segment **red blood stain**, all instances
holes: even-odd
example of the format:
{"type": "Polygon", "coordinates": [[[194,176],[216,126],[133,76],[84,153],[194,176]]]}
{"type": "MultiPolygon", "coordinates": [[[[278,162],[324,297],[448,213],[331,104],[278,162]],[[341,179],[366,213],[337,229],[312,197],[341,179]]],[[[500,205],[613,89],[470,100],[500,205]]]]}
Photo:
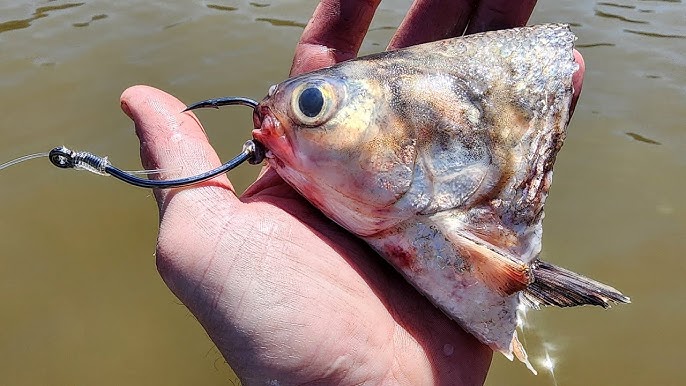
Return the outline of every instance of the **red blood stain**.
{"type": "Polygon", "coordinates": [[[410,268],[414,265],[415,261],[415,255],[406,250],[401,247],[394,245],[389,245],[385,247],[386,256],[392,261],[392,263],[398,267],[405,268],[410,268]]]}

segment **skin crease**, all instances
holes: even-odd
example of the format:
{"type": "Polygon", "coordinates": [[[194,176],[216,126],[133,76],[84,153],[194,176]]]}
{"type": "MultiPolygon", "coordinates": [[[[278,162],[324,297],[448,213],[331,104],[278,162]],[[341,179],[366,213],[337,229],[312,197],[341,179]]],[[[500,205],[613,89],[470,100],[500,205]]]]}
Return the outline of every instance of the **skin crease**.
{"type": "MultiPolygon", "coordinates": [[[[368,246],[323,216],[272,171],[267,168],[239,200],[225,175],[190,188],[154,191],[160,210],[160,228],[157,247],[157,267],[165,283],[196,317],[245,385],[278,380],[280,384],[434,384],[479,385],[484,382],[493,352],[459,327],[410,286],[368,246]]],[[[178,113],[186,106],[175,98],[151,87],[135,86],[125,91],[121,98],[122,109],[134,121],[141,144],[141,157],[146,168],[182,169],[186,175],[207,170],[221,163],[193,113],[178,113]]],[[[536,2],[531,2],[487,1],[418,1],[414,3],[388,48],[392,49],[458,35],[469,25],[469,31],[524,25],[536,2]]],[[[316,9],[297,46],[291,76],[355,57],[377,6],[377,1],[323,0],[316,9]]],[[[583,64],[574,81],[577,99],[583,75],[583,64]]]]}

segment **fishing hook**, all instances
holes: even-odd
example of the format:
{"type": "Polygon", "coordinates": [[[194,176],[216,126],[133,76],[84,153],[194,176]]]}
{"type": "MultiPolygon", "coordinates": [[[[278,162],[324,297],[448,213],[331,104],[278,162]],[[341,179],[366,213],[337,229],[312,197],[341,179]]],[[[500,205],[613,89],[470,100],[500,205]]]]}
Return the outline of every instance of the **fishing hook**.
{"type": "MultiPolygon", "coordinates": [[[[168,180],[155,180],[137,177],[112,165],[107,157],[102,157],[86,151],[79,152],[73,151],[63,146],[52,149],[47,156],[52,164],[60,168],[71,168],[85,170],[102,175],[109,175],[129,184],[141,187],[162,189],[187,186],[208,180],[220,174],[228,172],[246,161],[253,165],[261,163],[265,157],[265,151],[264,145],[253,139],[245,142],[241,153],[229,161],[218,167],[209,171],[190,177],[168,180]]],[[[188,106],[183,112],[201,108],[211,107],[216,108],[229,105],[242,105],[250,107],[255,110],[259,103],[249,98],[239,97],[224,97],[201,101],[188,106]]]]}
{"type": "Polygon", "coordinates": [[[183,112],[203,108],[213,108],[217,109],[220,107],[230,105],[242,105],[252,107],[254,111],[258,105],[258,102],[249,98],[241,97],[222,97],[220,98],[216,98],[204,100],[190,105],[185,109],[184,108],[183,112]]]}
{"type": "Polygon", "coordinates": [[[63,146],[52,149],[48,156],[52,164],[60,168],[70,168],[86,170],[101,175],[109,175],[134,186],[161,189],[187,186],[205,181],[235,168],[247,160],[251,164],[259,164],[264,158],[264,148],[258,141],[250,140],[244,144],[242,152],[231,160],[212,170],[190,177],[168,180],[154,180],[138,177],[128,172],[122,170],[112,165],[107,158],[83,151],[79,152],[73,151],[63,146]]]}

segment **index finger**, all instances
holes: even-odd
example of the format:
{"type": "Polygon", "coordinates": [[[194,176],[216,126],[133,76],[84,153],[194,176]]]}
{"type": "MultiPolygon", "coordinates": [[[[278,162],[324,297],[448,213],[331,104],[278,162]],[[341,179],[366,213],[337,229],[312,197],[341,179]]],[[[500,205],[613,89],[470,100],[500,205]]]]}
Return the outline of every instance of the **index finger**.
{"type": "Polygon", "coordinates": [[[322,0],[316,8],[301,37],[296,49],[290,75],[296,75],[332,65],[338,62],[354,58],[359,50],[380,0],[322,0]]]}
{"type": "Polygon", "coordinates": [[[415,0],[389,44],[389,49],[396,49],[413,45],[484,31],[524,26],[528,20],[536,4],[536,0],[525,0],[519,1],[501,0],[415,0]]]}
{"type": "Polygon", "coordinates": [[[473,10],[476,6],[477,0],[415,0],[388,45],[388,49],[396,49],[462,35],[466,27],[473,10]]]}

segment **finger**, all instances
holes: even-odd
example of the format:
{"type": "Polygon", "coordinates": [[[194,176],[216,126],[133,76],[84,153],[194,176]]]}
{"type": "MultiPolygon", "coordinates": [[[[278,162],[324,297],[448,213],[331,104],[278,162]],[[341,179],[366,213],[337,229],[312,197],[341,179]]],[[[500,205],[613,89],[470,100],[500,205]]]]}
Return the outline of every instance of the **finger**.
{"type": "Polygon", "coordinates": [[[574,58],[578,65],[579,65],[579,69],[574,73],[572,78],[573,90],[573,94],[571,106],[570,111],[570,118],[574,111],[579,97],[582,89],[583,81],[585,70],[585,63],[583,57],[577,50],[573,50],[574,58]]]}
{"type": "MultiPolygon", "coordinates": [[[[186,106],[176,98],[162,91],[146,86],[134,86],[124,91],[120,99],[122,110],[134,121],[136,132],[139,138],[141,146],[141,157],[143,165],[146,169],[164,169],[157,177],[163,179],[168,179],[192,176],[219,166],[221,163],[216,153],[209,143],[200,123],[192,113],[180,113],[186,106]]],[[[226,176],[221,176],[205,183],[221,186],[234,191],[226,176]]],[[[155,193],[159,200],[164,200],[169,190],[163,190],[155,193]]]]}
{"type": "Polygon", "coordinates": [[[477,0],[456,0],[452,1],[432,0],[416,0],[412,5],[406,16],[401,23],[389,44],[388,49],[395,49],[462,35],[466,27],[477,0]]]}
{"type": "Polygon", "coordinates": [[[536,0],[524,0],[520,1],[504,0],[482,0],[476,8],[469,22],[468,26],[465,34],[469,34],[491,30],[505,29],[523,26],[526,24],[536,4],[536,0]]]}
{"type": "Polygon", "coordinates": [[[332,65],[338,62],[355,58],[380,0],[322,0],[315,10],[313,15],[305,29],[297,46],[290,75],[296,75],[332,65]]]}

